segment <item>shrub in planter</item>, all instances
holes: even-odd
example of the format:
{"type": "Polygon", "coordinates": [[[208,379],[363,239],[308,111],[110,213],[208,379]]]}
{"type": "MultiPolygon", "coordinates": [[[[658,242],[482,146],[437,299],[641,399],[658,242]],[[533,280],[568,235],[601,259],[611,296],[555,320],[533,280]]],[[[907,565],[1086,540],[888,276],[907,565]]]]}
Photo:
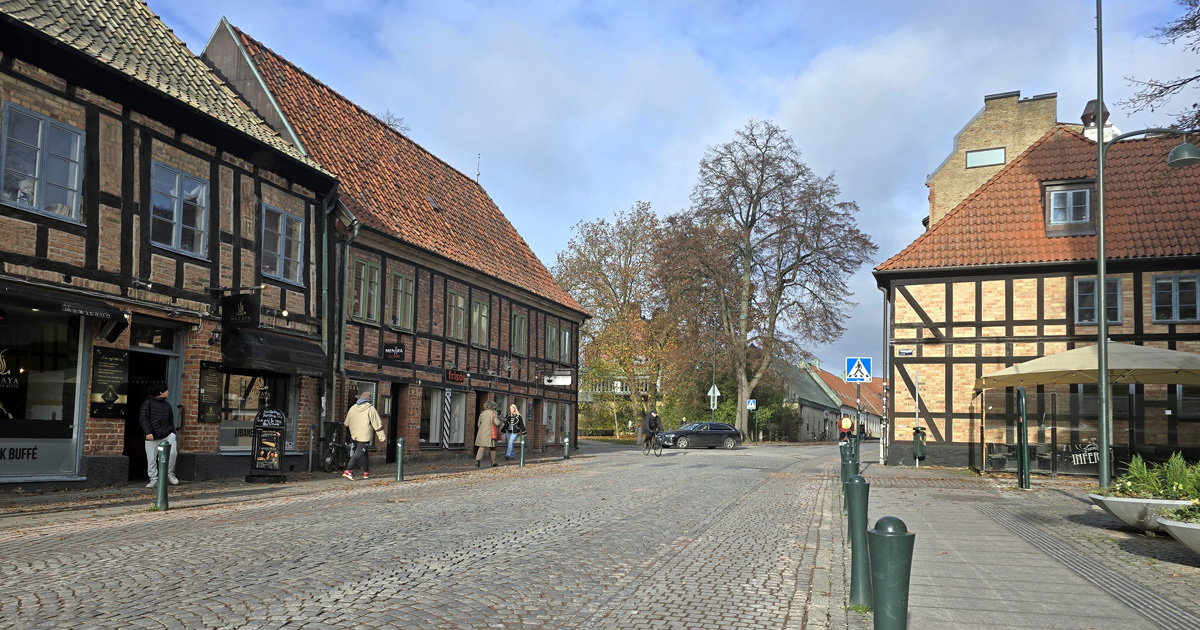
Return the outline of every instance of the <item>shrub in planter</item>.
{"type": "Polygon", "coordinates": [[[1189,466],[1180,453],[1175,452],[1167,462],[1147,465],[1140,455],[1134,455],[1126,472],[1115,479],[1109,488],[1092,488],[1090,493],[1098,496],[1133,498],[1177,500],[1186,500],[1200,497],[1200,462],[1189,466]]]}

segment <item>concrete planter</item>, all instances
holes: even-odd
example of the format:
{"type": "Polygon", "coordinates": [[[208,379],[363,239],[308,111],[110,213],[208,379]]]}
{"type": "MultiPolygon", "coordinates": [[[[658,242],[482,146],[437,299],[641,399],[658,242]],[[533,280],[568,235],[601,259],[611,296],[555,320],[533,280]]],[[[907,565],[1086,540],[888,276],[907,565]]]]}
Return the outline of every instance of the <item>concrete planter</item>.
{"type": "Polygon", "coordinates": [[[1156,522],[1166,531],[1177,540],[1186,546],[1194,552],[1200,555],[1200,523],[1189,523],[1171,520],[1161,517],[1156,517],[1156,522]]]}
{"type": "Polygon", "coordinates": [[[1175,509],[1190,504],[1190,501],[1115,497],[1107,497],[1089,493],[1089,498],[1108,513],[1129,526],[1146,531],[1155,532],[1161,532],[1165,531],[1155,518],[1159,509],[1175,509]]]}

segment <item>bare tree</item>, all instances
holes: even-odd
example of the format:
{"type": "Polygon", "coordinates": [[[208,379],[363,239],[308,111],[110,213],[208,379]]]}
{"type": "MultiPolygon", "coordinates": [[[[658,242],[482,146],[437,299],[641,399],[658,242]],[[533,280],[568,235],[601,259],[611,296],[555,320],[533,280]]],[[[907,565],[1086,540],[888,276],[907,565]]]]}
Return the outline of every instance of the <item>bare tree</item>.
{"type": "Polygon", "coordinates": [[[857,204],[841,200],[833,176],[819,178],[803,163],[790,135],[772,122],[752,120],[729,142],[708,148],[700,164],[699,177],[692,194],[692,208],[669,218],[662,243],[660,269],[669,288],[670,301],[691,307],[693,322],[714,319],[720,344],[737,381],[737,429],[747,431],[746,400],[768,372],[775,357],[803,355],[806,344],[827,342],[839,337],[852,304],[847,287],[848,278],[875,254],[877,247],[856,225],[857,204]]]}
{"type": "Polygon", "coordinates": [[[385,108],[382,114],[377,114],[376,117],[402,135],[407,136],[411,130],[410,126],[405,122],[404,118],[389,109],[385,108]]]}
{"type": "MultiPolygon", "coordinates": [[[[1200,71],[1190,76],[1177,77],[1169,80],[1154,79],[1140,80],[1129,76],[1125,77],[1132,86],[1140,86],[1139,91],[1119,104],[1131,113],[1146,110],[1153,112],[1170,104],[1172,100],[1200,78],[1200,71]]],[[[1165,45],[1181,43],[1186,50],[1193,52],[1200,52],[1200,0],[1176,0],[1185,10],[1184,14],[1164,27],[1158,27],[1154,37],[1165,45]]],[[[1175,115],[1175,124],[1184,129],[1193,129],[1200,128],[1200,103],[1193,102],[1175,115]]]]}
{"type": "Polygon", "coordinates": [[[552,273],[558,281],[593,317],[579,331],[584,364],[597,373],[621,374],[630,387],[630,403],[636,413],[646,406],[652,407],[658,396],[658,384],[664,368],[663,357],[673,337],[673,327],[666,325],[662,312],[662,297],[654,278],[654,246],[659,230],[659,221],[648,202],[638,202],[627,211],[618,212],[611,222],[605,219],[577,224],[566,249],[558,254],[552,273]]]}

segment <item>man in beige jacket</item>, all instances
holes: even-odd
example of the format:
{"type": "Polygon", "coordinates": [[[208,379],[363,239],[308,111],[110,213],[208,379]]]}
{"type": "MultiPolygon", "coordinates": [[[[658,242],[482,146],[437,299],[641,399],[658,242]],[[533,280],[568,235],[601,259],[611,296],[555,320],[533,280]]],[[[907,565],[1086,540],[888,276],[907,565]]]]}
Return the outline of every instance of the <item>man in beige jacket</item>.
{"type": "Polygon", "coordinates": [[[367,451],[373,435],[377,437],[380,443],[386,443],[386,435],[382,428],[382,422],[372,402],[373,392],[369,389],[365,389],[360,392],[357,402],[348,412],[345,419],[345,423],[351,439],[352,454],[343,476],[350,480],[354,481],[353,470],[361,456],[363,473],[363,479],[369,479],[370,475],[369,457],[367,451]]]}

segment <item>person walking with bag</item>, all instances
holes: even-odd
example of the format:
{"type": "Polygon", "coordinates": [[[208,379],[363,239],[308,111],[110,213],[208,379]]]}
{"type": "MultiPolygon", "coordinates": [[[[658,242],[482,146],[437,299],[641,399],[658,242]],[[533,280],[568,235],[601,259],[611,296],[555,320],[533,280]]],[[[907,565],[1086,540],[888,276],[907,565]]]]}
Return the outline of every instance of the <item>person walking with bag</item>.
{"type": "Polygon", "coordinates": [[[360,392],[358,400],[347,413],[345,423],[351,438],[351,457],[343,476],[353,482],[353,470],[361,457],[362,464],[363,479],[369,479],[371,474],[367,449],[374,435],[382,445],[386,443],[386,434],[383,430],[381,419],[372,402],[373,392],[369,389],[365,389],[360,392]]]}
{"type": "Polygon", "coordinates": [[[510,404],[508,413],[504,420],[503,431],[507,436],[507,448],[505,459],[510,461],[514,456],[514,443],[518,435],[525,433],[526,429],[523,418],[519,412],[516,404],[510,404]]]}
{"type": "Polygon", "coordinates": [[[500,429],[501,421],[497,412],[495,402],[487,401],[484,405],[484,410],[478,415],[477,433],[474,444],[477,446],[476,467],[480,467],[485,448],[491,454],[491,466],[496,466],[495,442],[500,439],[500,429]]]}

